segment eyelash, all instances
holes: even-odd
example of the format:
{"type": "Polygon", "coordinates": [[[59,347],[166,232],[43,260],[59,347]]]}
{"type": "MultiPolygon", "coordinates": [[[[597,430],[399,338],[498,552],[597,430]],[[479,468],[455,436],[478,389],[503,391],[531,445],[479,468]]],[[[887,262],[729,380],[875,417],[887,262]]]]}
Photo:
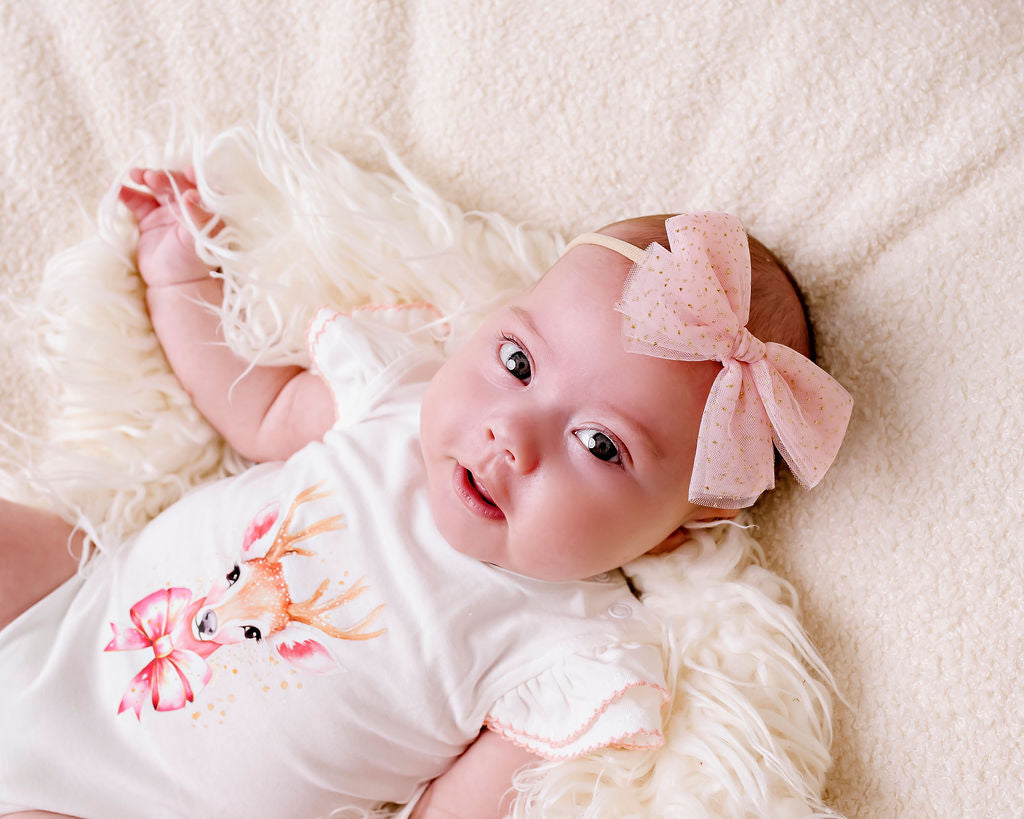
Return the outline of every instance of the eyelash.
{"type": "MultiPolygon", "coordinates": [[[[593,430],[604,435],[611,440],[618,453],[619,462],[606,461],[595,456],[595,460],[620,468],[624,468],[629,456],[628,450],[618,437],[603,427],[595,425],[581,427],[573,431],[573,435],[579,440],[580,444],[585,446],[577,434],[585,430],[593,430]]],[[[498,351],[498,360],[502,367],[510,376],[527,385],[515,376],[507,367],[501,357],[501,348],[504,343],[511,343],[521,350],[528,360],[530,369],[530,382],[533,378],[534,362],[526,346],[515,336],[507,332],[501,332],[499,336],[498,351]]]]}
{"type": "Polygon", "coordinates": [[[529,356],[527,349],[523,343],[515,336],[503,330],[499,336],[501,341],[513,343],[525,352],[529,356]]]}

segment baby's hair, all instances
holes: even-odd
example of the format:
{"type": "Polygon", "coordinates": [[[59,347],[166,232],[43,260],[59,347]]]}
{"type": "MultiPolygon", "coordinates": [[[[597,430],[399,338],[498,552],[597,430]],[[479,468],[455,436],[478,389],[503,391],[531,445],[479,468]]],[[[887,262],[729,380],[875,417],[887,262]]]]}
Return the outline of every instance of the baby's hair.
{"type": "MultiPolygon", "coordinates": [[[[784,344],[814,360],[814,338],[803,296],[791,274],[761,242],[748,234],[751,263],[751,291],[750,314],[747,326],[750,332],[761,341],[784,344]]],[[[607,225],[598,231],[618,238],[644,249],[653,242],[669,247],[664,221],[674,214],[659,214],[632,218],[607,225]]]]}

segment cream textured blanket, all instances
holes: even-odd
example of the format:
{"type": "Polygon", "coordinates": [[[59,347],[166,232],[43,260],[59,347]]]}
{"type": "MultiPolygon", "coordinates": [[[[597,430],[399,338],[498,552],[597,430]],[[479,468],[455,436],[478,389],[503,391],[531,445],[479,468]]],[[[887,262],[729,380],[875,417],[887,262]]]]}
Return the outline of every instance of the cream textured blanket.
{"type": "MultiPolygon", "coordinates": [[[[833,764],[823,787],[827,804],[851,817],[1009,815],[1024,801],[1024,688],[1021,684],[1024,493],[1017,476],[1024,465],[1024,356],[1021,345],[1024,157],[1024,18],[1017,4],[996,2],[909,4],[883,0],[854,4],[760,0],[698,4],[555,2],[254,2],[13,0],[0,8],[2,291],[18,300],[33,296],[54,253],[96,232],[94,209],[116,175],[147,143],[138,131],[170,135],[169,103],[197,112],[209,134],[257,116],[258,100],[275,96],[286,131],[334,148],[368,169],[384,169],[386,159],[368,129],[379,131],[418,177],[460,209],[494,211],[566,236],[635,213],[702,209],[731,210],[788,264],[809,298],[822,363],[854,394],[856,405],[847,443],[823,485],[809,494],[787,483],[754,511],[770,568],[796,585],[804,623],[851,707],[835,706],[833,764]]],[[[41,435],[56,391],[12,344],[1,346],[0,418],[41,435]]]]}

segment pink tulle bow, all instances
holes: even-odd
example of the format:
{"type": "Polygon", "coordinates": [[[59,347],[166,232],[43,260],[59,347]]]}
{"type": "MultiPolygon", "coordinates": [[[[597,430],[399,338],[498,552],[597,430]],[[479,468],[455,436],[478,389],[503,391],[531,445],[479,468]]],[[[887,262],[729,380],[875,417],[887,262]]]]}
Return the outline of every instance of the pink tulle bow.
{"type": "MultiPolygon", "coordinates": [[[[157,590],[130,608],[131,628],[121,628],[111,622],[114,637],[103,650],[116,651],[151,648],[155,657],[130,681],[117,713],[132,709],[139,720],[144,700],[150,699],[155,710],[168,711],[183,708],[209,681],[212,673],[204,658],[195,648],[201,648],[191,636],[191,618],[197,607],[196,603],[190,606],[191,592],[183,587],[157,590]]],[[[202,653],[208,654],[214,649],[212,645],[202,653]]]]}
{"type": "Polygon", "coordinates": [[[679,215],[666,220],[670,251],[653,242],[631,270],[616,309],[625,316],[626,348],[634,352],[682,361],[720,360],[724,367],[714,381],[702,417],[689,492],[690,502],[720,508],[740,508],[751,505],[764,490],[774,487],[772,440],[800,483],[811,488],[819,482],[834,459],[846,431],[852,408],[852,398],[838,382],[800,353],[778,343],[762,343],[746,329],[749,314],[751,266],[746,232],[736,217],[723,213],[706,212],[679,215]]]}

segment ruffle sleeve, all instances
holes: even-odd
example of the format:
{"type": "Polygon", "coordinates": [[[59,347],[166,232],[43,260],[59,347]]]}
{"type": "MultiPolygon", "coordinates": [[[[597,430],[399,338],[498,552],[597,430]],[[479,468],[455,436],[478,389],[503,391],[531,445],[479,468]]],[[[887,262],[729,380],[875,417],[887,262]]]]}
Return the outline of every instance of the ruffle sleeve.
{"type": "Polygon", "coordinates": [[[307,332],[307,344],[311,359],[311,370],[325,381],[333,395],[337,416],[336,425],[344,425],[358,419],[386,386],[393,384],[398,372],[413,366],[420,360],[440,361],[440,331],[435,329],[442,317],[435,306],[423,303],[390,306],[369,306],[346,313],[323,307],[314,315],[307,332]]]}
{"type": "Polygon", "coordinates": [[[662,712],[670,698],[665,682],[661,652],[657,646],[637,643],[624,643],[571,655],[501,697],[486,716],[485,725],[505,738],[547,759],[565,760],[605,747],[636,749],[657,749],[663,744],[662,712]]]}

